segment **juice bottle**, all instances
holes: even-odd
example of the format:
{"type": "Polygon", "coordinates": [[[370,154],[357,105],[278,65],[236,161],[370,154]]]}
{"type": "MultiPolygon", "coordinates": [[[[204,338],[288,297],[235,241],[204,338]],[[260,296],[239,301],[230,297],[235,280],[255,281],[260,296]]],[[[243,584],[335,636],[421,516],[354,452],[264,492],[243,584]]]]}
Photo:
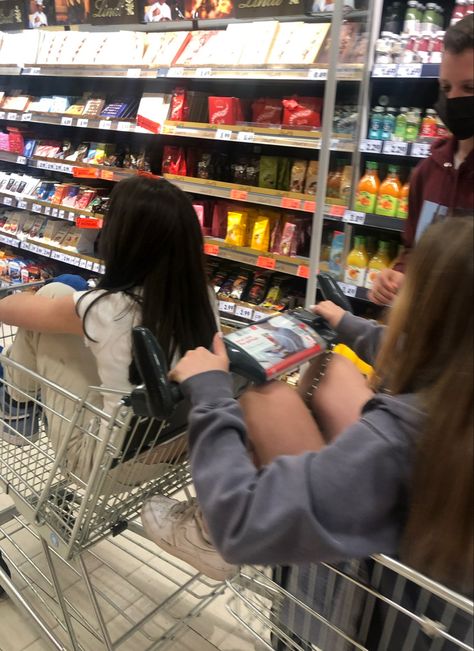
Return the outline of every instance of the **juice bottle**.
{"type": "Polygon", "coordinates": [[[401,189],[400,194],[398,206],[396,216],[401,219],[407,219],[408,215],[408,210],[409,206],[408,202],[409,192],[409,181],[407,181],[401,189]]]}
{"type": "Polygon", "coordinates": [[[364,212],[370,213],[374,211],[377,198],[377,194],[380,186],[380,181],[378,175],[378,165],[374,162],[367,162],[365,174],[360,180],[358,185],[357,192],[355,199],[354,210],[364,212]]]}
{"type": "Polygon", "coordinates": [[[368,139],[380,140],[382,136],[382,129],[384,113],[384,108],[381,106],[375,106],[372,111],[371,115],[369,128],[368,139]]]}
{"type": "Polygon", "coordinates": [[[419,131],[421,119],[421,110],[418,108],[412,108],[408,111],[407,116],[406,135],[405,140],[408,142],[413,142],[417,139],[419,131]]]}
{"type": "Polygon", "coordinates": [[[388,172],[387,176],[380,186],[378,194],[375,212],[380,215],[389,216],[396,216],[401,190],[401,184],[398,175],[398,167],[391,164],[388,168],[388,172]]]}
{"type": "Polygon", "coordinates": [[[406,135],[407,121],[408,107],[401,107],[399,115],[396,117],[395,126],[395,130],[393,136],[393,140],[400,142],[404,142],[406,135]]]}
{"type": "Polygon", "coordinates": [[[384,241],[379,241],[378,249],[376,253],[369,262],[366,276],[365,285],[366,289],[372,289],[376,279],[380,272],[390,266],[391,259],[390,258],[390,246],[388,242],[384,241]]]}
{"type": "Polygon", "coordinates": [[[361,236],[356,236],[354,239],[354,247],[348,255],[346,260],[344,282],[362,287],[364,286],[365,278],[369,260],[365,247],[365,238],[361,236]]]}
{"type": "Polygon", "coordinates": [[[435,138],[437,133],[437,128],[436,111],[432,109],[427,109],[425,116],[422,121],[420,135],[423,138],[435,138]]]}
{"type": "Polygon", "coordinates": [[[391,107],[387,107],[386,112],[383,118],[382,123],[382,127],[381,140],[391,140],[395,130],[396,122],[395,113],[396,115],[396,110],[391,107]]]}

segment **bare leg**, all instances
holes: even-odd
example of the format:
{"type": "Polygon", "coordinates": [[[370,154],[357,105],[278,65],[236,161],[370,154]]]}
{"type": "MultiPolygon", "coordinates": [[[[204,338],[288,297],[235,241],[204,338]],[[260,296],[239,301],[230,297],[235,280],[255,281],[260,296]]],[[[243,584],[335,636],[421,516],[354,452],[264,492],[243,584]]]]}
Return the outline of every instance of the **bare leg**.
{"type": "MultiPolygon", "coordinates": [[[[327,442],[332,441],[346,429],[360,418],[362,408],[365,403],[373,397],[373,392],[368,386],[366,379],[350,361],[340,355],[335,354],[331,356],[324,375],[313,392],[309,403],[315,418],[327,442]]],[[[300,381],[298,388],[300,395],[304,397],[310,389],[314,379],[319,375],[322,358],[317,358],[310,366],[300,381]]]]}
{"type": "Polygon", "coordinates": [[[298,393],[282,382],[273,382],[245,392],[240,399],[255,462],[257,466],[268,464],[276,457],[282,455],[297,455],[310,450],[318,451],[324,445],[324,441],[314,419],[298,393]]]}

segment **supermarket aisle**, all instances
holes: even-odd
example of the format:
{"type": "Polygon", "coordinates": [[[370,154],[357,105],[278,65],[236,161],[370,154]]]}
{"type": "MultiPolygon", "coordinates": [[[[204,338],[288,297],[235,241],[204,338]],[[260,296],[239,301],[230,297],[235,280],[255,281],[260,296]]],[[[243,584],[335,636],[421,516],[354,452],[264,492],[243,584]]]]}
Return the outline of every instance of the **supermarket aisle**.
{"type": "MultiPolygon", "coordinates": [[[[87,559],[87,563],[93,581],[99,581],[104,593],[114,604],[113,608],[106,604],[103,613],[113,639],[125,632],[125,617],[133,618],[150,611],[151,599],[166,599],[164,585],[167,577],[183,586],[188,576],[186,568],[172,565],[150,554],[149,549],[140,549],[143,561],[128,554],[128,547],[137,557],[137,546],[125,541],[121,548],[113,546],[107,540],[94,547],[95,556],[87,559]],[[163,582],[158,581],[155,570],[161,564],[163,582]],[[114,576],[111,568],[120,568],[120,576],[114,576]],[[117,606],[123,610],[123,615],[117,615],[117,606]]],[[[229,595],[227,591],[218,597],[181,633],[165,649],[172,651],[255,651],[258,647],[245,634],[225,608],[229,595]]],[[[36,629],[29,625],[22,613],[5,598],[0,598],[0,651],[50,651],[51,647],[40,639],[36,629]]],[[[158,615],[143,627],[143,631],[132,636],[120,649],[126,651],[144,651],[151,642],[146,636],[156,637],[156,632],[170,626],[170,617],[176,620],[184,607],[189,605],[191,598],[186,592],[164,613],[158,615]]],[[[88,600],[82,582],[68,571],[61,571],[60,575],[65,594],[77,608],[89,609],[88,600]]],[[[40,567],[44,567],[40,545],[26,530],[14,534],[26,555],[40,567]]],[[[80,638],[88,651],[103,651],[103,646],[89,636],[80,638]]],[[[9,498],[0,492],[0,510],[9,504],[9,498]]],[[[28,562],[20,562],[20,568],[28,572],[28,562]]],[[[1,544],[4,549],[9,545],[4,539],[1,544]]],[[[6,530],[13,531],[14,527],[6,524],[6,530]]],[[[194,584],[193,591],[198,591],[198,586],[194,584]]]]}

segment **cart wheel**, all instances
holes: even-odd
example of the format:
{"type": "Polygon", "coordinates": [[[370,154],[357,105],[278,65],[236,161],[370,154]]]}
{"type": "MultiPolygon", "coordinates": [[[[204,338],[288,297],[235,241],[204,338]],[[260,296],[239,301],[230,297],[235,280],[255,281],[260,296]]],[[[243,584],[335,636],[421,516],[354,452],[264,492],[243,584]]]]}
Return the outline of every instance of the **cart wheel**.
{"type": "MultiPolygon", "coordinates": [[[[9,578],[11,578],[11,573],[9,568],[2,556],[1,551],[0,552],[0,566],[4,572],[8,575],[9,578]]],[[[5,593],[4,589],[0,586],[0,597],[5,593]]]]}

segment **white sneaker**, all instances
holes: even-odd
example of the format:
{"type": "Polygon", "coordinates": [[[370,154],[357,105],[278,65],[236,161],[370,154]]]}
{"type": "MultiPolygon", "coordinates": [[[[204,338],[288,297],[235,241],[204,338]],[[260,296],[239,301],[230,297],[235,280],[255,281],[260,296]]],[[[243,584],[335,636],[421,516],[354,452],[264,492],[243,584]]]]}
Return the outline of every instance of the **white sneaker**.
{"type": "Polygon", "coordinates": [[[182,502],[166,497],[157,495],[150,498],[144,503],[141,514],[142,522],[147,536],[158,545],[161,549],[186,562],[203,574],[217,581],[222,581],[232,578],[237,572],[238,568],[224,561],[210,541],[204,529],[200,510],[196,500],[182,502]]]}

